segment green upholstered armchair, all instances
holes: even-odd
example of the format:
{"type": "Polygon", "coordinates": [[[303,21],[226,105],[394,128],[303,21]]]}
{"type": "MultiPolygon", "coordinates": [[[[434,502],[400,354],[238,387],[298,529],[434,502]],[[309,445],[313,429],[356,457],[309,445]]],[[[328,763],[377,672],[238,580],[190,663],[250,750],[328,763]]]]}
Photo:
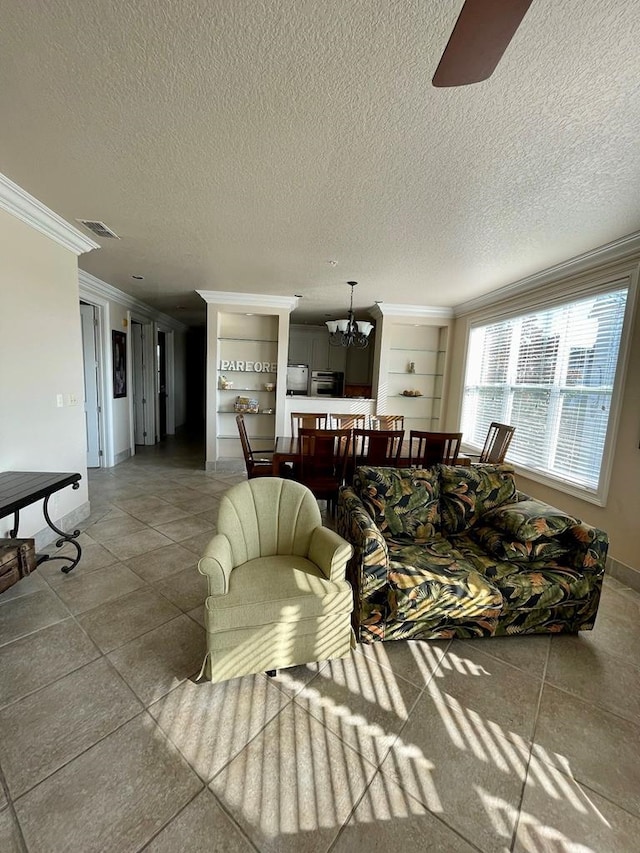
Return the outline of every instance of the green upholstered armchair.
{"type": "Polygon", "coordinates": [[[351,624],[353,599],[351,587],[345,579],[346,565],[352,554],[352,546],[335,532],[323,526],[316,499],[308,488],[294,481],[271,477],[250,480],[231,488],[222,496],[218,518],[218,533],[211,540],[198,564],[199,571],[208,578],[209,592],[205,605],[205,625],[207,633],[207,651],[201,674],[216,682],[251,673],[270,671],[299,664],[347,656],[354,642],[351,624]]]}

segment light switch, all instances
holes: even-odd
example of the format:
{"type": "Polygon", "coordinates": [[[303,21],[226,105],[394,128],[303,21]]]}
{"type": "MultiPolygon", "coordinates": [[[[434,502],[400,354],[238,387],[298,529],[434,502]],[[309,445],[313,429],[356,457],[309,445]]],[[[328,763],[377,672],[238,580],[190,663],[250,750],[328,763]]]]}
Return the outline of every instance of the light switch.
{"type": "Polygon", "coordinates": [[[60,393],[56,395],[57,408],[58,407],[63,407],[64,403],[63,394],[60,393]]]}

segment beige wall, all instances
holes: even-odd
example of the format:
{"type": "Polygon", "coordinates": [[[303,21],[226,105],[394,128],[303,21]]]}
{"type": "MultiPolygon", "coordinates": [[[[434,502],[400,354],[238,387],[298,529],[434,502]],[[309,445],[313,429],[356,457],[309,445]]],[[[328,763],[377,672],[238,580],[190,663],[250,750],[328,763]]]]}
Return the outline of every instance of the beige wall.
{"type": "MultiPolygon", "coordinates": [[[[56,494],[48,506],[54,521],[76,511],[80,516],[88,511],[84,412],[82,403],[84,398],[77,262],[77,255],[0,209],[0,360],[2,383],[0,410],[0,470],[79,471],[83,477],[79,490],[66,489],[56,494]],[[57,394],[63,394],[64,407],[57,407],[57,394]],[[78,402],[70,405],[70,395],[74,395],[78,402]]],[[[41,509],[38,505],[21,512],[20,535],[32,535],[45,527],[41,509]]],[[[10,528],[13,517],[0,520],[0,535],[4,535],[10,528]]]]}
{"type": "MultiPolygon", "coordinates": [[[[630,356],[623,393],[621,415],[615,445],[611,480],[606,506],[599,506],[521,476],[517,477],[519,488],[532,496],[548,502],[606,531],[610,540],[609,556],[628,566],[640,571],[640,312],[638,309],[633,329],[630,356]]],[[[452,348],[447,428],[455,428],[458,416],[464,372],[464,352],[468,317],[455,322],[452,348]]]]}

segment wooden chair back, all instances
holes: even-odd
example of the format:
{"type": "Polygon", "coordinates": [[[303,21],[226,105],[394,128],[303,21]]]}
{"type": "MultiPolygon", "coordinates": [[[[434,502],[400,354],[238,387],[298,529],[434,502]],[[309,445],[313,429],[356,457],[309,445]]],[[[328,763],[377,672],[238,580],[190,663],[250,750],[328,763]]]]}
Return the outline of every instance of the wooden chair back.
{"type": "Polygon", "coordinates": [[[497,464],[503,462],[513,436],[516,427],[496,422],[492,422],[489,427],[483,448],[479,458],[479,462],[497,464]]]}
{"type": "Polygon", "coordinates": [[[346,466],[351,442],[351,430],[326,430],[310,429],[302,427],[299,431],[299,454],[296,478],[310,489],[318,499],[327,500],[330,507],[335,507],[339,487],[344,483],[346,466]]]}
{"type": "Polygon", "coordinates": [[[331,428],[338,429],[364,429],[366,425],[366,415],[354,414],[332,414],[329,416],[331,428]]]}
{"type": "Polygon", "coordinates": [[[428,432],[410,430],[410,465],[414,467],[421,467],[426,468],[439,463],[448,464],[454,464],[459,454],[460,445],[463,433],[428,432]]]}
{"type": "MultiPolygon", "coordinates": [[[[265,458],[257,459],[252,451],[248,437],[243,415],[239,414],[235,416],[237,425],[248,477],[250,479],[262,476],[272,476],[272,460],[265,458]]],[[[263,453],[270,453],[270,451],[263,451],[263,453]]]]}
{"type": "Polygon", "coordinates": [[[370,429],[375,430],[380,430],[395,431],[404,429],[404,415],[384,415],[374,415],[370,416],[370,429]]]}
{"type": "Polygon", "coordinates": [[[404,430],[374,430],[354,429],[352,443],[352,466],[353,470],[361,465],[398,467],[404,434],[404,430]]]}
{"type": "Polygon", "coordinates": [[[291,412],[291,435],[296,436],[300,434],[300,429],[312,429],[323,430],[327,428],[327,413],[297,413],[291,412]]]}

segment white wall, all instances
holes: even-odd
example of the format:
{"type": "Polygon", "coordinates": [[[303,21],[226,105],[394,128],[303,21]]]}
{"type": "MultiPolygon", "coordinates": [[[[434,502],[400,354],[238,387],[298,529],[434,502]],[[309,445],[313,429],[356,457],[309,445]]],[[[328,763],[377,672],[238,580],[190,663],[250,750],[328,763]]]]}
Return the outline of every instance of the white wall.
{"type": "MultiPolygon", "coordinates": [[[[0,292],[2,299],[0,310],[0,470],[34,470],[79,472],[83,476],[78,490],[66,489],[56,494],[48,505],[54,522],[70,513],[87,514],[86,443],[83,405],[83,381],[77,262],[75,254],[8,213],[0,209],[0,292]],[[57,407],[57,394],[63,394],[64,407],[57,407]],[[79,403],[69,406],[69,395],[74,395],[79,403]]],[[[46,527],[41,509],[38,505],[21,511],[20,534],[29,536],[46,527]]],[[[12,525],[13,516],[0,520],[0,535],[5,535],[12,525]]]]}

